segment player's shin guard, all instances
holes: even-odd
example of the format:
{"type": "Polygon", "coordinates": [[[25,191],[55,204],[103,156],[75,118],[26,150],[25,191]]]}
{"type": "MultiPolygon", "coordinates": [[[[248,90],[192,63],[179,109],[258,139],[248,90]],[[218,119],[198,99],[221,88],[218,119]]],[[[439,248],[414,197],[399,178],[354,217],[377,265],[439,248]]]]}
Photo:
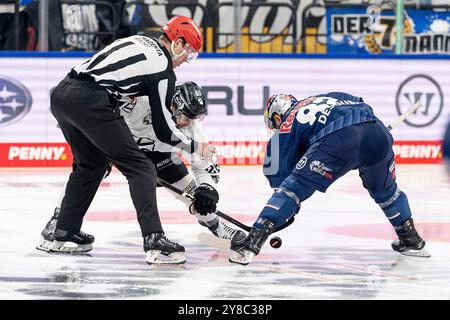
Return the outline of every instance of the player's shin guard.
{"type": "MultiPolygon", "coordinates": [[[[279,188],[272,196],[267,203],[259,216],[259,218],[269,219],[275,223],[277,227],[284,225],[284,224],[300,210],[300,200],[295,193],[285,188],[279,188]]],[[[253,225],[257,227],[258,221],[253,225]]]]}
{"type": "Polygon", "coordinates": [[[232,239],[231,243],[229,259],[230,262],[239,264],[246,265],[251,262],[254,256],[259,254],[261,248],[267,239],[269,235],[275,231],[276,227],[275,223],[269,219],[259,218],[250,232],[244,239],[236,237],[232,239]]]}
{"type": "Polygon", "coordinates": [[[398,189],[397,188],[393,195],[386,201],[379,204],[382,209],[397,233],[398,237],[399,238],[392,243],[392,249],[404,255],[423,257],[430,257],[430,255],[425,249],[424,251],[425,242],[419,235],[415,228],[413,221],[411,217],[411,212],[406,194],[398,189]]]}
{"type": "Polygon", "coordinates": [[[397,233],[402,230],[402,226],[404,222],[411,218],[411,212],[406,194],[401,191],[397,188],[393,195],[386,201],[382,203],[378,203],[380,207],[394,228],[397,233]]]}

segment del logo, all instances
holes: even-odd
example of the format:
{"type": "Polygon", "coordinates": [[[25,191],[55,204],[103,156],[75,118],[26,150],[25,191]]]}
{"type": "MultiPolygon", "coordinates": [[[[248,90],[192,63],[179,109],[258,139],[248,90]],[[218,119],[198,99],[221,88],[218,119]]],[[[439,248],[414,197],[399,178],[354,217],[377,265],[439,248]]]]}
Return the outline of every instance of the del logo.
{"type": "Polygon", "coordinates": [[[309,103],[315,99],[315,97],[311,97],[301,101],[297,103],[295,107],[290,113],[286,120],[281,124],[279,132],[282,133],[289,133],[291,130],[293,122],[295,118],[295,116],[298,111],[301,108],[309,103]]]}
{"type": "Polygon", "coordinates": [[[19,82],[10,78],[5,77],[0,75],[0,127],[6,125],[14,123],[21,119],[30,111],[32,103],[32,98],[30,92],[19,82]]]}

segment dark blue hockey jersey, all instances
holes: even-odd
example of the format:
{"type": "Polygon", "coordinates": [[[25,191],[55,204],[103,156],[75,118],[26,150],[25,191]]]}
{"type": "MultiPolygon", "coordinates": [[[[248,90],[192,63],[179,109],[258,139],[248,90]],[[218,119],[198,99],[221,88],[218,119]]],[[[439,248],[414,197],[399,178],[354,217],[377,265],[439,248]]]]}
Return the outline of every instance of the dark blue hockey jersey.
{"type": "Polygon", "coordinates": [[[278,188],[285,178],[291,173],[295,166],[311,145],[329,134],[348,126],[369,121],[377,120],[370,105],[365,104],[362,98],[339,92],[331,92],[310,97],[300,101],[296,105],[289,113],[285,115],[279,129],[268,142],[263,170],[272,188],[278,188]]]}

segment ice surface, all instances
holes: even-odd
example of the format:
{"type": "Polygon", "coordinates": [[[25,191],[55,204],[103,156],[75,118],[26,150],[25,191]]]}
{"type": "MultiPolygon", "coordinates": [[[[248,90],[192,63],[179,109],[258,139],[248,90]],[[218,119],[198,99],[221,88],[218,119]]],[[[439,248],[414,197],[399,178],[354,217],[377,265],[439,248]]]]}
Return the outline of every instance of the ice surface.
{"type": "MultiPolygon", "coordinates": [[[[382,212],[363,188],[356,172],[351,173],[336,182],[325,194],[317,193],[304,203],[295,223],[278,234],[284,242],[280,249],[273,249],[266,244],[258,257],[248,266],[229,264],[227,251],[205,246],[197,240],[198,233],[205,231],[188,213],[184,205],[176,200],[164,189],[158,190],[159,206],[165,230],[169,238],[178,241],[186,247],[187,264],[175,266],[150,266],[145,263],[142,240],[125,178],[116,171],[102,184],[85,219],[82,230],[95,236],[94,250],[86,256],[53,255],[35,250],[42,229],[52,213],[60,192],[69,174],[69,169],[0,169],[0,299],[304,299],[450,299],[450,183],[442,165],[400,165],[397,169],[399,187],[408,195],[416,225],[427,242],[427,249],[433,256],[428,259],[401,256],[390,249],[390,243],[396,237],[382,212]]],[[[222,167],[219,209],[250,226],[271,193],[259,166],[242,167],[222,167]]]]}

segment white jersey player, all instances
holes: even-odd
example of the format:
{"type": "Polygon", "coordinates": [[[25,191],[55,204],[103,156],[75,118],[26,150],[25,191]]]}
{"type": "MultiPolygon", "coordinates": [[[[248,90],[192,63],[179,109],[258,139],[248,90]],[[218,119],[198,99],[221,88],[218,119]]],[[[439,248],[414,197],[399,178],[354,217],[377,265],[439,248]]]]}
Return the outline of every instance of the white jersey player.
{"type": "MultiPolygon", "coordinates": [[[[200,224],[206,227],[216,236],[223,239],[232,239],[235,235],[241,237],[246,235],[241,231],[236,230],[223,223],[215,213],[219,196],[215,187],[219,181],[220,167],[213,159],[209,160],[183,152],[182,157],[190,162],[192,174],[183,162],[178,148],[169,144],[162,142],[153,128],[159,124],[152,122],[152,115],[148,106],[148,96],[133,98],[120,106],[120,113],[124,118],[141,151],[152,161],[156,168],[158,178],[185,192],[193,195],[195,199],[193,202],[169,190],[177,198],[186,204],[190,212],[196,216],[200,224]]],[[[197,142],[204,142],[201,127],[201,121],[206,111],[206,100],[200,87],[195,82],[184,82],[176,86],[176,91],[172,101],[172,120],[176,123],[179,130],[186,136],[197,142]]],[[[64,196],[64,191],[55,210],[54,215],[41,233],[42,238],[37,247],[38,250],[48,251],[53,239],[53,231],[58,217],[60,205],[64,196]]],[[[77,252],[76,247],[70,252],[77,252]]],[[[106,172],[105,178],[110,173],[106,172]]],[[[86,252],[85,247],[81,251],[86,252]]]]}

